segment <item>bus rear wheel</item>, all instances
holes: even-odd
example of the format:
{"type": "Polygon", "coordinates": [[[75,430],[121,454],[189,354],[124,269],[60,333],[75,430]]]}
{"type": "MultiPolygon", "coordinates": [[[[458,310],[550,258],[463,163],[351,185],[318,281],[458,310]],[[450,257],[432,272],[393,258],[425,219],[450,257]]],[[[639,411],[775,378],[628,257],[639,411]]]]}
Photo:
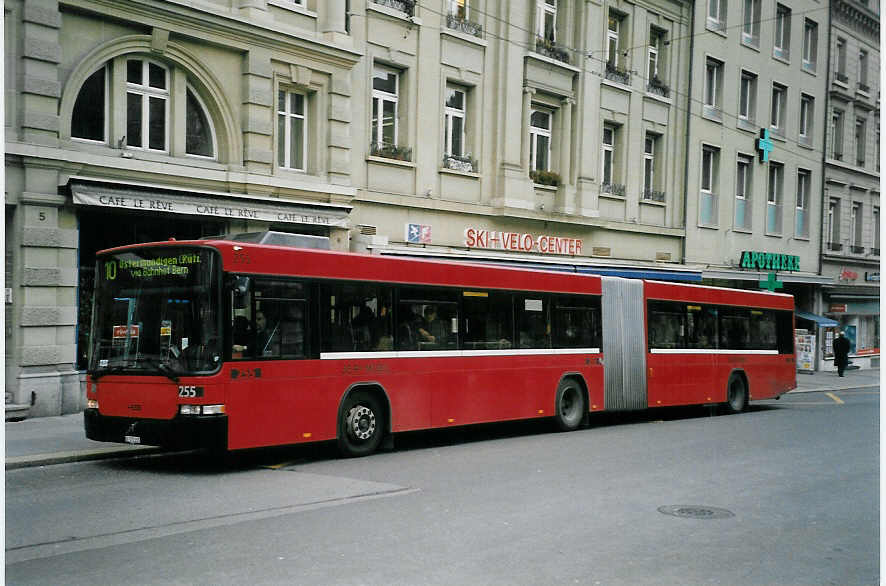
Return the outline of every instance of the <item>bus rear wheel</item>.
{"type": "Polygon", "coordinates": [[[745,410],[748,404],[748,392],[743,378],[738,375],[732,375],[729,381],[727,389],[727,399],[725,406],[727,413],[732,414],[739,413],[745,410]]]}
{"type": "Polygon", "coordinates": [[[577,381],[568,378],[561,381],[557,389],[555,403],[555,420],[559,429],[563,431],[572,431],[578,428],[581,424],[586,409],[584,397],[582,390],[577,381]]]}
{"type": "Polygon", "coordinates": [[[338,443],[339,449],[344,456],[351,457],[358,457],[368,455],[375,451],[381,443],[385,427],[385,415],[380,402],[373,394],[365,392],[356,392],[349,395],[344,403],[339,424],[338,443]]]}

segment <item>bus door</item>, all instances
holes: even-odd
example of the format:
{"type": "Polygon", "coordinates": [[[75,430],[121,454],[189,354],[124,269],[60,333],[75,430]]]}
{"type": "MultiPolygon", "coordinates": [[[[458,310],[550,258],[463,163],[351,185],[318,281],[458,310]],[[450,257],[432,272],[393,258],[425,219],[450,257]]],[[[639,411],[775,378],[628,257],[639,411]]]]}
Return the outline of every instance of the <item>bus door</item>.
{"type": "Polygon", "coordinates": [[[645,409],[647,405],[647,392],[645,334],[644,281],[612,277],[602,277],[602,345],[604,365],[605,409],[610,410],[626,410],[645,409]]]}

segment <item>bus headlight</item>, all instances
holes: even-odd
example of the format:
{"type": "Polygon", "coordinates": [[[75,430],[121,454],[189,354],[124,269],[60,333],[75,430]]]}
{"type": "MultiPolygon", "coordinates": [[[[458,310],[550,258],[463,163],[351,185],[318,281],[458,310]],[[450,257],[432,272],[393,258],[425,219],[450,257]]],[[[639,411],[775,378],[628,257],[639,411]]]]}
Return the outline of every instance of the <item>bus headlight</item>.
{"type": "Polygon", "coordinates": [[[221,404],[211,405],[199,405],[183,404],[179,406],[179,413],[186,416],[209,415],[220,415],[225,413],[225,405],[221,404]]]}
{"type": "Polygon", "coordinates": [[[88,399],[87,402],[87,409],[95,409],[95,410],[99,409],[99,404],[98,400],[94,399],[88,399]]]}

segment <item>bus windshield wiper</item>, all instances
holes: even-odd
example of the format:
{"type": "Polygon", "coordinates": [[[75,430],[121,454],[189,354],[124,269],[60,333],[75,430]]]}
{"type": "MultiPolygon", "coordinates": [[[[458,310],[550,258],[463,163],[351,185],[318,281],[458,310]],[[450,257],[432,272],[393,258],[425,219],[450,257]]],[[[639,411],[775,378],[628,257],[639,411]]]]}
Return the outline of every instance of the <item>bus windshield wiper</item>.
{"type": "Polygon", "coordinates": [[[168,364],[148,358],[144,358],[143,361],[149,365],[156,369],[156,371],[165,376],[174,382],[179,383],[179,377],[175,371],[168,364]]]}
{"type": "Polygon", "coordinates": [[[98,381],[102,377],[107,375],[118,374],[128,371],[126,366],[118,365],[100,369],[97,369],[87,373],[92,377],[93,381],[98,381]]]}

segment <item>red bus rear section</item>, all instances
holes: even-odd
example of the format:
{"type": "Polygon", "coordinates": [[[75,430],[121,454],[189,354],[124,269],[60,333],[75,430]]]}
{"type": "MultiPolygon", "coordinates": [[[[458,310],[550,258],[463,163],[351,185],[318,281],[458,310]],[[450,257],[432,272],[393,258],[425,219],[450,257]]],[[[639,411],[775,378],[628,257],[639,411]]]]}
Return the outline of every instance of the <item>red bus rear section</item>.
{"type": "Polygon", "coordinates": [[[99,252],[85,419],[86,436],[97,440],[188,448],[241,449],[335,440],[346,455],[366,455],[397,432],[533,418],[552,418],[563,431],[579,428],[594,412],[719,402],[731,411],[742,411],[749,401],[776,397],[795,387],[792,296],[485,265],[416,260],[221,241],[192,241],[130,246],[99,252]]]}

